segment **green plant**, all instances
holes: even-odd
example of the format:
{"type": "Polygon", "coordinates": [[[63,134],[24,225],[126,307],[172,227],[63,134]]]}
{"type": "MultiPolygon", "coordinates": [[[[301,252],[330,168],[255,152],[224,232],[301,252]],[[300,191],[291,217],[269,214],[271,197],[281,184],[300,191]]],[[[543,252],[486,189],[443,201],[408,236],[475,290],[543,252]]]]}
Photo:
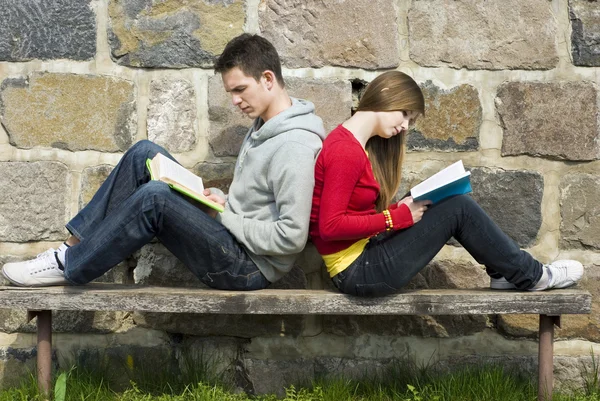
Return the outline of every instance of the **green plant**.
{"type": "Polygon", "coordinates": [[[599,378],[600,370],[600,366],[597,360],[596,360],[593,348],[592,347],[590,351],[591,355],[591,368],[588,368],[586,364],[582,364],[583,367],[582,372],[582,376],[584,383],[584,387],[586,395],[591,395],[600,394],[599,378]]]}
{"type": "Polygon", "coordinates": [[[407,398],[403,401],[439,401],[440,397],[436,395],[426,398],[422,395],[420,393],[415,387],[411,385],[407,385],[408,391],[410,392],[411,396],[410,398],[407,398]]]}
{"type": "Polygon", "coordinates": [[[67,380],[68,374],[67,372],[62,372],[58,377],[55,384],[54,391],[54,401],[65,401],[66,395],[67,380]]]}
{"type": "Polygon", "coordinates": [[[320,386],[315,387],[311,390],[304,388],[297,390],[293,384],[290,387],[286,389],[286,397],[281,401],[323,401],[324,399],[323,391],[320,386]]]}

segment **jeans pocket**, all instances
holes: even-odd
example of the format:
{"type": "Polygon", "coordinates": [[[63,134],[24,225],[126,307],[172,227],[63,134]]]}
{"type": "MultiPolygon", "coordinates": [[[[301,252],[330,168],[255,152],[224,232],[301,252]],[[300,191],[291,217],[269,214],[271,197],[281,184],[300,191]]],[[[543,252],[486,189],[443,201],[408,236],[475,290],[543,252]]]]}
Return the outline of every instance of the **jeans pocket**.
{"type": "Polygon", "coordinates": [[[212,288],[224,290],[245,290],[248,286],[249,279],[248,275],[241,275],[233,274],[226,270],[218,272],[207,272],[202,281],[207,285],[212,288]]]}
{"type": "Polygon", "coordinates": [[[383,281],[378,283],[370,284],[355,284],[355,292],[357,296],[373,297],[378,296],[389,295],[397,292],[398,290],[392,287],[383,281]]]}

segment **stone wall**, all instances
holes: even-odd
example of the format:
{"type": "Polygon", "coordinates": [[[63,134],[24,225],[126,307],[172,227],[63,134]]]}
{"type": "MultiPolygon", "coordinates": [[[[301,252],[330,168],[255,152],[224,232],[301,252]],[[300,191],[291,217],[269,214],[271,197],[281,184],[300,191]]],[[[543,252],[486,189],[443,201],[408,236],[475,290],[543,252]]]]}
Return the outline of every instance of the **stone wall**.
{"type": "MultiPolygon", "coordinates": [[[[563,317],[563,328],[557,331],[555,367],[560,382],[581,385],[580,369],[590,364],[591,349],[599,355],[600,327],[600,134],[598,100],[600,78],[600,14],[596,0],[352,0],[338,1],[264,0],[202,0],[192,1],[90,0],[74,1],[0,0],[0,263],[31,257],[66,238],[65,223],[87,202],[122,154],[135,141],[148,138],[168,148],[189,169],[203,176],[208,186],[228,187],[240,142],[250,122],[234,110],[210,66],[227,41],[242,32],[261,33],[277,46],[284,64],[284,73],[291,95],[312,100],[329,130],[348,117],[360,89],[384,69],[399,69],[412,75],[425,89],[427,113],[409,134],[403,190],[460,158],[471,171],[475,198],[513,239],[542,261],[573,257],[585,263],[586,277],[580,285],[594,294],[592,315],[563,317]]],[[[130,313],[59,313],[55,313],[57,364],[72,361],[98,363],[114,357],[126,369],[158,359],[176,365],[187,347],[220,356],[224,369],[234,369],[240,387],[260,392],[281,390],[283,384],[334,371],[353,375],[380,369],[409,354],[421,361],[438,360],[445,365],[482,358],[534,366],[536,316],[439,317],[317,317],[183,316],[130,313]]],[[[149,244],[101,280],[122,283],[197,286],[197,280],[158,243],[149,244]]],[[[0,385],[13,385],[33,362],[35,338],[23,311],[0,310],[0,385]]],[[[487,287],[489,281],[483,270],[461,247],[449,244],[411,284],[413,288],[487,287]]],[[[291,274],[274,287],[283,288],[321,288],[330,286],[320,267],[320,258],[310,247],[291,274]]]]}

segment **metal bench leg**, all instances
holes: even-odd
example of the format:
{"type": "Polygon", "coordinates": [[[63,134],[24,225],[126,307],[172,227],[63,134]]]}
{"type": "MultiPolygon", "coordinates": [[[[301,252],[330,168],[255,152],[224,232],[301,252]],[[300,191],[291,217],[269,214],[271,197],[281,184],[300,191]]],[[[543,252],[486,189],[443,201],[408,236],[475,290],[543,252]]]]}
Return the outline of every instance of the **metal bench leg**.
{"type": "Polygon", "coordinates": [[[560,316],[550,316],[541,314],[539,317],[539,343],[538,366],[539,371],[538,386],[538,401],[552,401],[553,383],[553,351],[554,325],[560,326],[560,316]]]}
{"type": "Polygon", "coordinates": [[[37,316],[37,373],[38,389],[47,399],[50,395],[52,379],[51,365],[52,355],[52,312],[49,310],[44,310],[40,311],[29,311],[28,316],[29,320],[37,316]]]}

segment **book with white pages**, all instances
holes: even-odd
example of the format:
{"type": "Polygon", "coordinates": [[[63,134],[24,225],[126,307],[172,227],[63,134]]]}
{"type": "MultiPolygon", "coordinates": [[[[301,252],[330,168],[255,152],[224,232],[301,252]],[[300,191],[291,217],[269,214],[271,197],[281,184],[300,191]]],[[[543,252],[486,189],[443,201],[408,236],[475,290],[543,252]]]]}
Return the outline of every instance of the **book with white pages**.
{"type": "Polygon", "coordinates": [[[414,187],[410,191],[413,200],[430,200],[434,204],[448,197],[472,192],[470,180],[470,172],[465,171],[462,160],[445,168],[414,187]]]}
{"type": "Polygon", "coordinates": [[[146,164],[151,176],[151,180],[159,180],[165,182],[173,189],[219,212],[224,212],[223,206],[209,199],[203,194],[204,188],[202,179],[174,161],[160,153],[159,153],[152,159],[147,159],[146,164]]]}

